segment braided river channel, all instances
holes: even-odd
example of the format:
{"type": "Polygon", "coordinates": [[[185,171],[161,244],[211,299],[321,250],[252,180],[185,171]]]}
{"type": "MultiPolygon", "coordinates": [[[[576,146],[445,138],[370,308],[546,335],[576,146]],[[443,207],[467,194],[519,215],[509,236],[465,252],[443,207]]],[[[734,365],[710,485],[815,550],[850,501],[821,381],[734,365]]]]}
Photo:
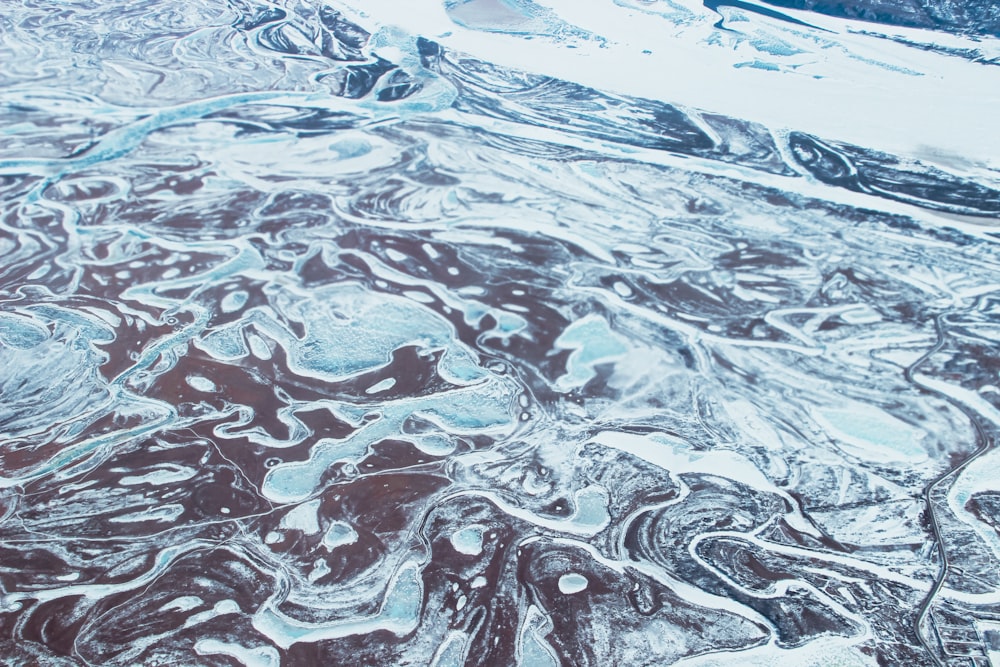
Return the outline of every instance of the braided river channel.
{"type": "Polygon", "coordinates": [[[386,667],[897,666],[1000,667],[1000,3],[995,0],[346,0],[3,0],[0,15],[0,664],[7,666],[386,667]]]}

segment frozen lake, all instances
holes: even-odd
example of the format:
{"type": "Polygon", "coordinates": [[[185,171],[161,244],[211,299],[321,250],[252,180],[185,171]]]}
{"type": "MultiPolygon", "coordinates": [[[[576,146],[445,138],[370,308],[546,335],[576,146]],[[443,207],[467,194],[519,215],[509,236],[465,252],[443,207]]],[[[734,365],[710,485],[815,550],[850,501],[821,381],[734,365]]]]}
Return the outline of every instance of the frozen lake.
{"type": "Polygon", "coordinates": [[[997,2],[582,0],[173,1],[10,0],[0,16],[0,660],[9,665],[430,666],[894,665],[1000,666],[1000,9],[997,2]]]}

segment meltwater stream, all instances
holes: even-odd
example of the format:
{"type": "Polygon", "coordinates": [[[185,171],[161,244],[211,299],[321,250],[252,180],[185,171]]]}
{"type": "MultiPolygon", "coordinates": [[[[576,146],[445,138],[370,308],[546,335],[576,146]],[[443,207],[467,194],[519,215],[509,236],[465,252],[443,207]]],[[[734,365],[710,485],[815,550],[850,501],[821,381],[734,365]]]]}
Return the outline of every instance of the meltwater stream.
{"type": "Polygon", "coordinates": [[[148,0],[133,2],[9,0],[0,16],[0,664],[16,666],[138,665],[321,666],[1000,665],[1000,131],[1000,6],[993,0],[830,3],[744,0],[370,0],[148,0]]]}

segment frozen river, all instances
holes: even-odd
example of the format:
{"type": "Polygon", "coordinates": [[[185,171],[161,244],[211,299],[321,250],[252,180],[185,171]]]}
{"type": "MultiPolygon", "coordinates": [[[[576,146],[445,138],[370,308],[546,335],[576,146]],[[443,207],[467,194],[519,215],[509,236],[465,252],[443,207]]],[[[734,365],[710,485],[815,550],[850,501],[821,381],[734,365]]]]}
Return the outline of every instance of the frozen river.
{"type": "Polygon", "coordinates": [[[582,0],[169,1],[8,0],[0,17],[0,663],[15,666],[395,666],[930,665],[1000,667],[1000,4],[993,2],[582,0]]]}

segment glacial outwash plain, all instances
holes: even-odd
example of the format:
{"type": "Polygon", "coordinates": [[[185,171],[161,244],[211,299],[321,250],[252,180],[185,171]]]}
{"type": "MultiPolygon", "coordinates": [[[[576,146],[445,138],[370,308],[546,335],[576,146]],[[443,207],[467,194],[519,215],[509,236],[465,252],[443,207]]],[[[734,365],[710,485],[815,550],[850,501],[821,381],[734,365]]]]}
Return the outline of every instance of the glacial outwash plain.
{"type": "Polygon", "coordinates": [[[955,0],[6,0],[0,4],[0,665],[14,667],[1000,667],[1000,0],[955,0]]]}

